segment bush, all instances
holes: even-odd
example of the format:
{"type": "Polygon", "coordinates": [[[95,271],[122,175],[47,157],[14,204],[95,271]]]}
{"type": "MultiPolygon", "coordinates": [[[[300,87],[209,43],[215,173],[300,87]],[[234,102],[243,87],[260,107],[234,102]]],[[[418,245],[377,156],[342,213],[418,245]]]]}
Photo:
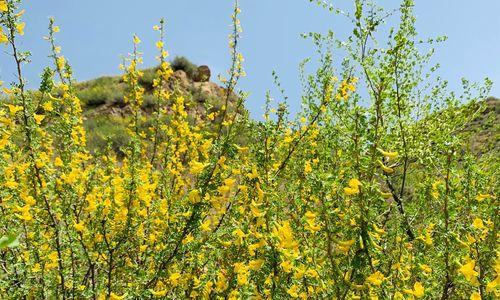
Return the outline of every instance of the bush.
{"type": "MultiPolygon", "coordinates": [[[[453,94],[445,93],[447,82],[423,82],[430,60],[414,29],[413,0],[404,0],[397,16],[401,21],[394,31],[381,28],[390,14],[377,7],[363,7],[375,1],[356,1],[355,11],[346,12],[349,22],[355,17],[353,36],[343,43],[331,35],[310,34],[319,49],[315,73],[304,76],[303,109],[293,116],[283,102],[274,107],[269,96],[263,120],[253,121],[233,109],[225,110],[223,96],[213,105],[220,109],[206,116],[216,120],[215,131],[208,130],[215,123],[191,120],[184,96],[174,93],[151,118],[144,118],[140,107],[143,96],[135,66],[143,59],[137,51],[138,39],[128,61],[125,87],[130,117],[120,118],[109,116],[86,121],[83,128],[81,111],[71,83],[46,85],[47,99],[42,100],[23,90],[22,76],[0,108],[0,296],[7,299],[224,299],[498,299],[500,278],[498,237],[499,211],[498,154],[479,158],[467,150],[461,130],[477,113],[461,109],[453,94]],[[334,60],[333,50],[346,54],[340,65],[334,60]],[[120,155],[100,150],[110,142],[120,155]],[[429,108],[437,104],[445,110],[437,114],[429,108]],[[387,40],[377,40],[382,33],[388,33],[387,40]]],[[[0,24],[8,27],[9,36],[22,30],[19,0],[0,1],[0,24]]],[[[90,101],[98,103],[110,95],[101,84],[88,85],[90,101]]],[[[235,61],[231,78],[236,80],[242,73],[236,43],[231,43],[235,61]]],[[[233,16],[234,33],[240,33],[237,6],[233,16]]],[[[465,98],[472,101],[473,88],[465,86],[465,98]]],[[[153,94],[166,94],[165,87],[159,85],[153,94]]],[[[483,98],[486,88],[480,89],[476,98],[483,98]]],[[[171,74],[164,63],[160,73],[171,74]]],[[[68,66],[62,75],[69,79],[68,66]]]]}
{"type": "Polygon", "coordinates": [[[123,149],[128,145],[130,138],[126,130],[127,124],[127,120],[117,117],[108,117],[104,116],[102,117],[95,117],[85,120],[84,125],[85,129],[88,133],[87,136],[88,142],[87,146],[92,153],[104,153],[109,144],[112,150],[122,158],[124,154],[123,149]]]}
{"type": "Polygon", "coordinates": [[[77,92],[77,96],[86,106],[91,107],[96,107],[104,104],[108,102],[112,97],[112,91],[100,86],[96,86],[98,87],[93,87],[88,89],[82,90],[77,92]]]}
{"type": "Polygon", "coordinates": [[[195,75],[197,71],[197,65],[196,65],[183,56],[176,56],[172,62],[171,63],[171,67],[174,71],[181,70],[185,72],[188,76],[188,77],[192,79],[195,75]]]}
{"type": "Polygon", "coordinates": [[[146,91],[151,91],[153,88],[153,82],[156,77],[156,72],[157,68],[149,68],[149,69],[142,70],[143,74],[139,79],[139,83],[144,87],[146,91]]]}
{"type": "Polygon", "coordinates": [[[76,85],[76,96],[82,101],[83,105],[90,107],[96,107],[108,103],[113,103],[113,102],[123,98],[123,92],[122,88],[118,85],[119,79],[115,77],[102,77],[93,80],[76,85]]]}

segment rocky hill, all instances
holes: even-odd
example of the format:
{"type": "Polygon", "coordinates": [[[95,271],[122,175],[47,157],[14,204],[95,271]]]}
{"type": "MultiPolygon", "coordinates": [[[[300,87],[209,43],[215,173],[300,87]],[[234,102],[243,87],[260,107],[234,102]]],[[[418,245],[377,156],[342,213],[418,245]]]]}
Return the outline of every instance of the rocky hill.
{"type": "MultiPolygon", "coordinates": [[[[128,142],[128,136],[126,132],[126,125],[131,115],[130,107],[124,101],[124,95],[126,91],[126,85],[120,76],[107,76],[79,83],[75,87],[77,96],[80,98],[84,112],[84,124],[88,133],[89,146],[91,150],[102,148],[111,142],[116,151],[128,142]]],[[[210,80],[211,75],[209,67],[205,66],[197,67],[183,58],[176,58],[172,64],[174,72],[170,80],[167,84],[167,89],[184,95],[186,100],[186,110],[191,120],[206,120],[210,113],[220,110],[224,103],[227,94],[225,89],[210,80]]],[[[153,80],[155,76],[155,68],[143,70],[144,74],[139,82],[145,90],[142,109],[144,114],[147,115],[153,112],[155,101],[153,94],[153,80]]],[[[236,101],[235,95],[230,95],[228,108],[231,110],[236,101]]]]}
{"type": "MultiPolygon", "coordinates": [[[[110,142],[116,150],[128,143],[128,137],[126,130],[126,125],[131,115],[129,106],[123,102],[123,98],[126,87],[120,76],[106,76],[89,81],[78,83],[76,87],[77,94],[82,102],[84,110],[84,123],[88,133],[89,146],[91,150],[102,148],[110,142]]],[[[220,110],[224,102],[226,90],[210,80],[210,69],[206,66],[197,67],[183,57],[174,59],[172,66],[175,72],[168,83],[168,88],[177,91],[186,97],[186,109],[191,120],[206,120],[209,113],[220,110]]],[[[479,112],[475,118],[465,126],[462,137],[470,142],[463,145],[479,155],[487,153],[497,153],[500,149],[500,99],[490,97],[483,102],[461,106],[462,113],[479,112]]],[[[155,68],[143,70],[144,74],[140,80],[140,84],[145,88],[143,111],[146,115],[153,111],[155,100],[152,93],[155,68]]],[[[232,95],[229,102],[229,110],[234,106],[236,97],[232,95]]],[[[439,117],[439,112],[435,117],[439,117]]]]}
{"type": "Polygon", "coordinates": [[[489,152],[498,154],[500,149],[500,99],[492,97],[488,97],[481,105],[485,105],[481,109],[481,113],[468,124],[466,128],[466,132],[469,137],[470,150],[480,155],[489,152]]]}

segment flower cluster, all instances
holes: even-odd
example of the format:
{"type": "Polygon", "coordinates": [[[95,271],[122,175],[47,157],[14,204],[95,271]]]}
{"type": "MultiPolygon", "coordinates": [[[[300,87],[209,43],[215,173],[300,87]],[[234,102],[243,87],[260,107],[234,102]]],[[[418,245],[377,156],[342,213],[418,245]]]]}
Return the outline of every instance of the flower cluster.
{"type": "MultiPolygon", "coordinates": [[[[465,139],[454,134],[471,116],[451,106],[437,117],[416,95],[421,95],[419,69],[424,61],[415,45],[410,0],[401,6],[402,21],[393,46],[382,59],[376,55],[384,51],[364,52],[378,15],[362,16],[365,10],[373,13],[379,10],[364,8],[365,1],[356,1],[357,32],[346,51],[352,51],[344,63],[344,79],[338,80],[330,51],[320,47],[320,65],[316,73],[307,77],[303,110],[292,121],[283,103],[277,111],[268,107],[263,122],[250,121],[242,111],[243,94],[235,89],[243,73],[243,58],[236,45],[241,32],[238,1],[232,15],[233,31],[230,44],[232,63],[220,108],[205,120],[193,120],[189,114],[190,96],[169,85],[172,74],[164,44],[165,21],[154,27],[159,34],[156,76],[153,82],[154,112],[147,116],[141,109],[144,91],[140,84],[140,38],[133,36],[133,51],[121,66],[127,91],[125,101],[132,113],[128,129],[130,140],[119,157],[110,148],[94,154],[87,151],[81,104],[75,92],[71,68],[54,36],[61,30],[51,18],[47,39],[52,50],[53,66],[45,69],[38,91],[26,91],[22,70],[29,57],[18,49],[16,39],[25,32],[19,0],[0,0],[0,44],[11,52],[19,71],[17,82],[3,88],[0,115],[0,296],[7,299],[139,299],[148,298],[261,299],[315,298],[322,299],[492,299],[500,296],[500,253],[498,249],[498,161],[494,155],[479,158],[463,149],[465,139]],[[366,107],[357,103],[365,96],[371,101],[366,107]],[[364,81],[367,91],[357,91],[364,81]],[[238,103],[229,109],[233,97],[238,103]]],[[[315,43],[335,44],[327,38],[314,34],[315,43]]]]}

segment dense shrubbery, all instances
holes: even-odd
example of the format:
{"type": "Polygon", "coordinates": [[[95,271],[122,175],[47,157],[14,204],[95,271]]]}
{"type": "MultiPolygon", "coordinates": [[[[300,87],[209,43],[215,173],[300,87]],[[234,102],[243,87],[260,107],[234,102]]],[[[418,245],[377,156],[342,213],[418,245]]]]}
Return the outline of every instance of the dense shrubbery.
{"type": "Polygon", "coordinates": [[[172,62],[171,65],[172,69],[175,71],[181,70],[185,72],[189,78],[193,78],[195,75],[197,71],[197,66],[186,58],[187,57],[181,56],[176,56],[172,62]]]}
{"type": "MultiPolygon", "coordinates": [[[[286,103],[280,102],[275,109],[268,99],[263,122],[250,121],[242,114],[244,94],[235,87],[243,73],[241,55],[236,47],[241,30],[238,19],[239,7],[235,6],[231,39],[231,66],[221,109],[210,114],[206,123],[200,119],[189,123],[183,96],[164,87],[172,72],[163,43],[163,21],[156,27],[162,39],[157,43],[159,64],[153,83],[154,109],[148,121],[142,113],[144,88],[141,84],[139,37],[133,36],[133,52],[124,65],[125,102],[131,110],[120,160],[110,146],[99,153],[88,153],[79,100],[75,95],[71,69],[53,38],[60,29],[51,22],[49,38],[54,66],[45,70],[38,92],[27,92],[21,70],[29,55],[18,48],[17,39],[25,29],[18,0],[0,0],[0,42],[6,44],[20,70],[18,82],[2,89],[6,97],[0,110],[0,235],[0,296],[13,299],[92,298],[128,299],[161,298],[223,298],[412,299],[492,299],[499,296],[498,209],[497,152],[478,158],[463,148],[462,128],[481,111],[457,109],[460,101],[476,101],[466,81],[463,99],[447,93],[443,82],[425,82],[430,55],[418,51],[411,0],[401,3],[399,24],[385,41],[371,41],[387,13],[367,1],[356,0],[354,13],[347,15],[354,23],[352,38],[340,44],[331,35],[309,34],[319,53],[317,72],[303,75],[303,109],[294,119],[288,114],[286,103]],[[337,49],[346,54],[339,72],[334,68],[333,53],[337,49]],[[235,93],[239,96],[234,108],[228,111],[228,99],[235,93]],[[236,143],[242,132],[250,133],[248,144],[236,143]]],[[[482,98],[487,91],[488,82],[476,98],[482,98]]]]}

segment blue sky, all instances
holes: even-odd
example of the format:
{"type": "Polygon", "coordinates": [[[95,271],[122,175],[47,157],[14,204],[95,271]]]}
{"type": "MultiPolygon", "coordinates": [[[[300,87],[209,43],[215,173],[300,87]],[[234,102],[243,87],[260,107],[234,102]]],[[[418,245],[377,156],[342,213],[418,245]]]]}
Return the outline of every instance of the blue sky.
{"type": "MultiPolygon", "coordinates": [[[[62,45],[64,54],[73,66],[76,78],[80,80],[92,79],[99,76],[119,74],[120,55],[125,55],[131,50],[131,35],[136,32],[143,41],[141,45],[146,66],[154,66],[156,32],[151,29],[162,16],[167,20],[167,47],[172,56],[183,55],[196,63],[210,65],[213,74],[225,73],[229,63],[227,42],[232,4],[229,0],[84,0],[25,0],[26,35],[21,39],[21,49],[33,51],[32,63],[24,68],[31,87],[37,87],[39,74],[47,63],[48,46],[42,37],[47,32],[48,16],[54,16],[62,31],[58,35],[58,43],[62,45]]],[[[305,0],[241,0],[242,12],[241,18],[244,30],[241,48],[246,60],[245,66],[248,76],[241,81],[240,88],[251,93],[247,105],[254,117],[261,117],[266,90],[271,90],[279,98],[273,86],[271,72],[276,70],[287,93],[292,111],[296,111],[300,102],[300,89],[298,79],[298,65],[300,61],[313,54],[314,49],[310,42],[299,37],[300,33],[311,31],[324,32],[331,28],[340,38],[347,34],[349,25],[344,18],[328,13],[305,0]]],[[[438,47],[435,58],[441,63],[440,75],[449,81],[452,89],[459,90],[460,78],[465,77],[473,81],[480,81],[486,76],[498,83],[493,88],[492,95],[500,96],[500,0],[416,0],[417,28],[422,37],[447,35],[450,39],[438,47]]],[[[0,79],[8,82],[13,80],[14,67],[5,53],[0,53],[0,79]]],[[[336,0],[339,6],[349,7],[353,1],[347,0],[336,0]]],[[[400,1],[390,0],[380,0],[382,4],[394,5],[400,1]]]]}

